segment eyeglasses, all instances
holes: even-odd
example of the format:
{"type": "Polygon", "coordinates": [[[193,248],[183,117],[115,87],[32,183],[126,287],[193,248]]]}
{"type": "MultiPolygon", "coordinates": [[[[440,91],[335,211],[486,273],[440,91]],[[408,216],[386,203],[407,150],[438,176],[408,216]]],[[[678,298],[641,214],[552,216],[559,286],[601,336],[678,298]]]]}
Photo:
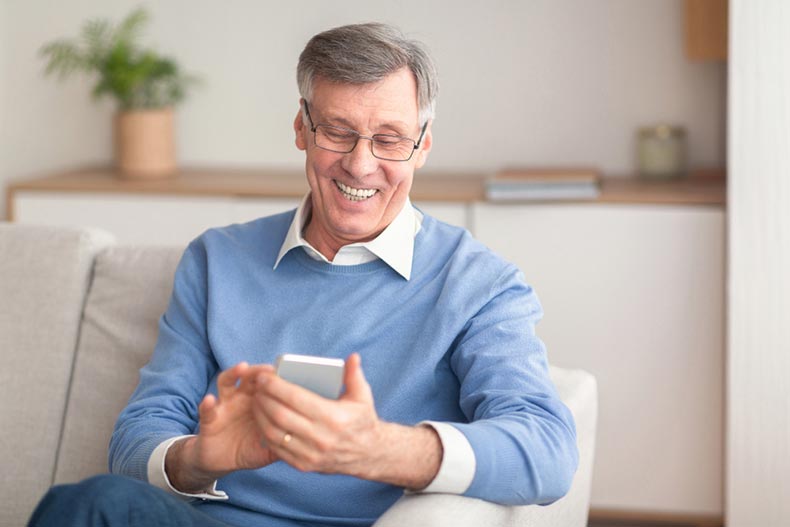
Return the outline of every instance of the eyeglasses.
{"type": "Polygon", "coordinates": [[[311,130],[314,134],[314,141],[316,146],[322,149],[338,153],[346,154],[352,152],[355,148],[359,139],[370,139],[371,154],[378,159],[390,161],[408,161],[419,147],[427,127],[428,121],[423,125],[419,138],[416,142],[410,138],[392,134],[375,134],[371,136],[364,136],[354,130],[342,127],[321,124],[315,125],[310,114],[307,101],[303,101],[306,115],[310,123],[311,130]]]}

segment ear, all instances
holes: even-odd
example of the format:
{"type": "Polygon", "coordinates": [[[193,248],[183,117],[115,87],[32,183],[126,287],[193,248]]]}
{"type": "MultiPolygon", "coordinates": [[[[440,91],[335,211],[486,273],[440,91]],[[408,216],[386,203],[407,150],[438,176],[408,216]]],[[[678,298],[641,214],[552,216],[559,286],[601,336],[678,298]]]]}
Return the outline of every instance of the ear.
{"type": "Polygon", "coordinates": [[[426,162],[432,146],[432,120],[428,122],[428,123],[419,148],[416,154],[415,170],[421,168],[426,162]]]}
{"type": "Polygon", "coordinates": [[[304,122],[303,113],[303,99],[300,99],[300,105],[293,124],[295,133],[295,144],[298,149],[304,151],[307,149],[307,135],[308,129],[304,122]]]}

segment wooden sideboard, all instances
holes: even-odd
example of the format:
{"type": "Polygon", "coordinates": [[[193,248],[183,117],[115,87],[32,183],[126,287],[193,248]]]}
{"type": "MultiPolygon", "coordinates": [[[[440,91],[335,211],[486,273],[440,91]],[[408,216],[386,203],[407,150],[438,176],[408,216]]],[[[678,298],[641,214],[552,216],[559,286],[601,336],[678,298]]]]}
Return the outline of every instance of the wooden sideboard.
{"type": "MultiPolygon", "coordinates": [[[[290,170],[201,168],[182,170],[172,178],[151,181],[124,179],[111,169],[100,167],[73,170],[40,177],[12,182],[7,189],[7,218],[12,221],[18,194],[55,192],[60,193],[100,193],[130,195],[143,194],[181,196],[227,196],[253,198],[298,198],[308,190],[303,172],[290,170]]],[[[705,178],[668,181],[648,181],[631,178],[617,177],[603,180],[600,196],[595,203],[629,203],[707,205],[724,206],[726,198],[725,185],[721,179],[705,178]]],[[[485,177],[482,173],[416,173],[411,196],[413,201],[472,202],[485,200],[484,183],[485,177]]]]}
{"type": "MultiPolygon", "coordinates": [[[[593,514],[655,519],[700,518],[719,524],[723,513],[725,274],[725,187],[721,181],[688,180],[668,183],[650,183],[626,179],[604,179],[599,200],[572,202],[491,203],[484,200],[484,178],[480,175],[416,174],[411,200],[428,214],[465,227],[494,250],[518,265],[540,296],[546,315],[537,330],[548,346],[550,360],[559,366],[584,368],[596,375],[599,385],[599,424],[592,496],[593,514]]],[[[244,221],[294,207],[307,189],[303,174],[291,171],[202,169],[186,170],[171,180],[148,182],[121,180],[108,170],[90,168],[12,183],[7,192],[9,220],[21,222],[92,226],[112,231],[122,243],[184,244],[208,227],[244,221]]]]}

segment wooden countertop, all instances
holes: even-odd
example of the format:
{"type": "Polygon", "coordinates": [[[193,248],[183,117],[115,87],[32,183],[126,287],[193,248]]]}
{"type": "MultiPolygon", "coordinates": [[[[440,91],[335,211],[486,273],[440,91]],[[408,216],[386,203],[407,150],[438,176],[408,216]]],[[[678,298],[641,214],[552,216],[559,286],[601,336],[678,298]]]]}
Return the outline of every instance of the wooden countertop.
{"type": "Polygon", "coordinates": [[[603,178],[600,196],[597,201],[607,203],[661,204],[726,206],[726,182],[722,179],[691,178],[672,181],[647,181],[631,177],[603,178]]]}
{"type": "MultiPolygon", "coordinates": [[[[303,172],[293,170],[257,169],[185,168],[172,178],[155,181],[120,179],[113,170],[105,168],[90,168],[64,172],[10,183],[7,195],[10,203],[15,192],[39,191],[44,192],[95,192],[106,193],[264,197],[300,197],[309,189],[303,172]]],[[[584,202],[609,203],[699,205],[726,206],[726,186],[723,180],[693,179],[653,182],[624,177],[610,177],[602,179],[601,194],[597,199],[584,202]]],[[[436,201],[459,202],[485,201],[485,175],[478,173],[417,172],[410,197],[415,201],[436,201]]]]}
{"type": "MultiPolygon", "coordinates": [[[[58,191],[194,195],[261,197],[301,197],[307,192],[308,187],[304,172],[284,169],[237,169],[205,168],[183,169],[175,177],[154,181],[122,179],[112,170],[100,168],[92,168],[65,172],[32,179],[12,182],[9,186],[9,192],[24,191],[58,191]]],[[[411,196],[413,200],[463,202],[484,200],[483,177],[478,174],[454,174],[433,172],[423,176],[422,172],[415,175],[411,196]]]]}

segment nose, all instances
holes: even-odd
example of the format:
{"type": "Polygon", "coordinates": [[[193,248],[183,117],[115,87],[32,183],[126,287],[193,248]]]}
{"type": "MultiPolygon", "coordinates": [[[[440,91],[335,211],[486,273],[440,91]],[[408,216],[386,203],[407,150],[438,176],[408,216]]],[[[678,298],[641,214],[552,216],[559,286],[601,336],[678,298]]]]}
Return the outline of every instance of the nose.
{"type": "Polygon", "coordinates": [[[350,153],[343,155],[342,166],[353,178],[361,179],[377,170],[380,161],[372,155],[372,144],[370,139],[360,137],[354,149],[350,153]]]}

